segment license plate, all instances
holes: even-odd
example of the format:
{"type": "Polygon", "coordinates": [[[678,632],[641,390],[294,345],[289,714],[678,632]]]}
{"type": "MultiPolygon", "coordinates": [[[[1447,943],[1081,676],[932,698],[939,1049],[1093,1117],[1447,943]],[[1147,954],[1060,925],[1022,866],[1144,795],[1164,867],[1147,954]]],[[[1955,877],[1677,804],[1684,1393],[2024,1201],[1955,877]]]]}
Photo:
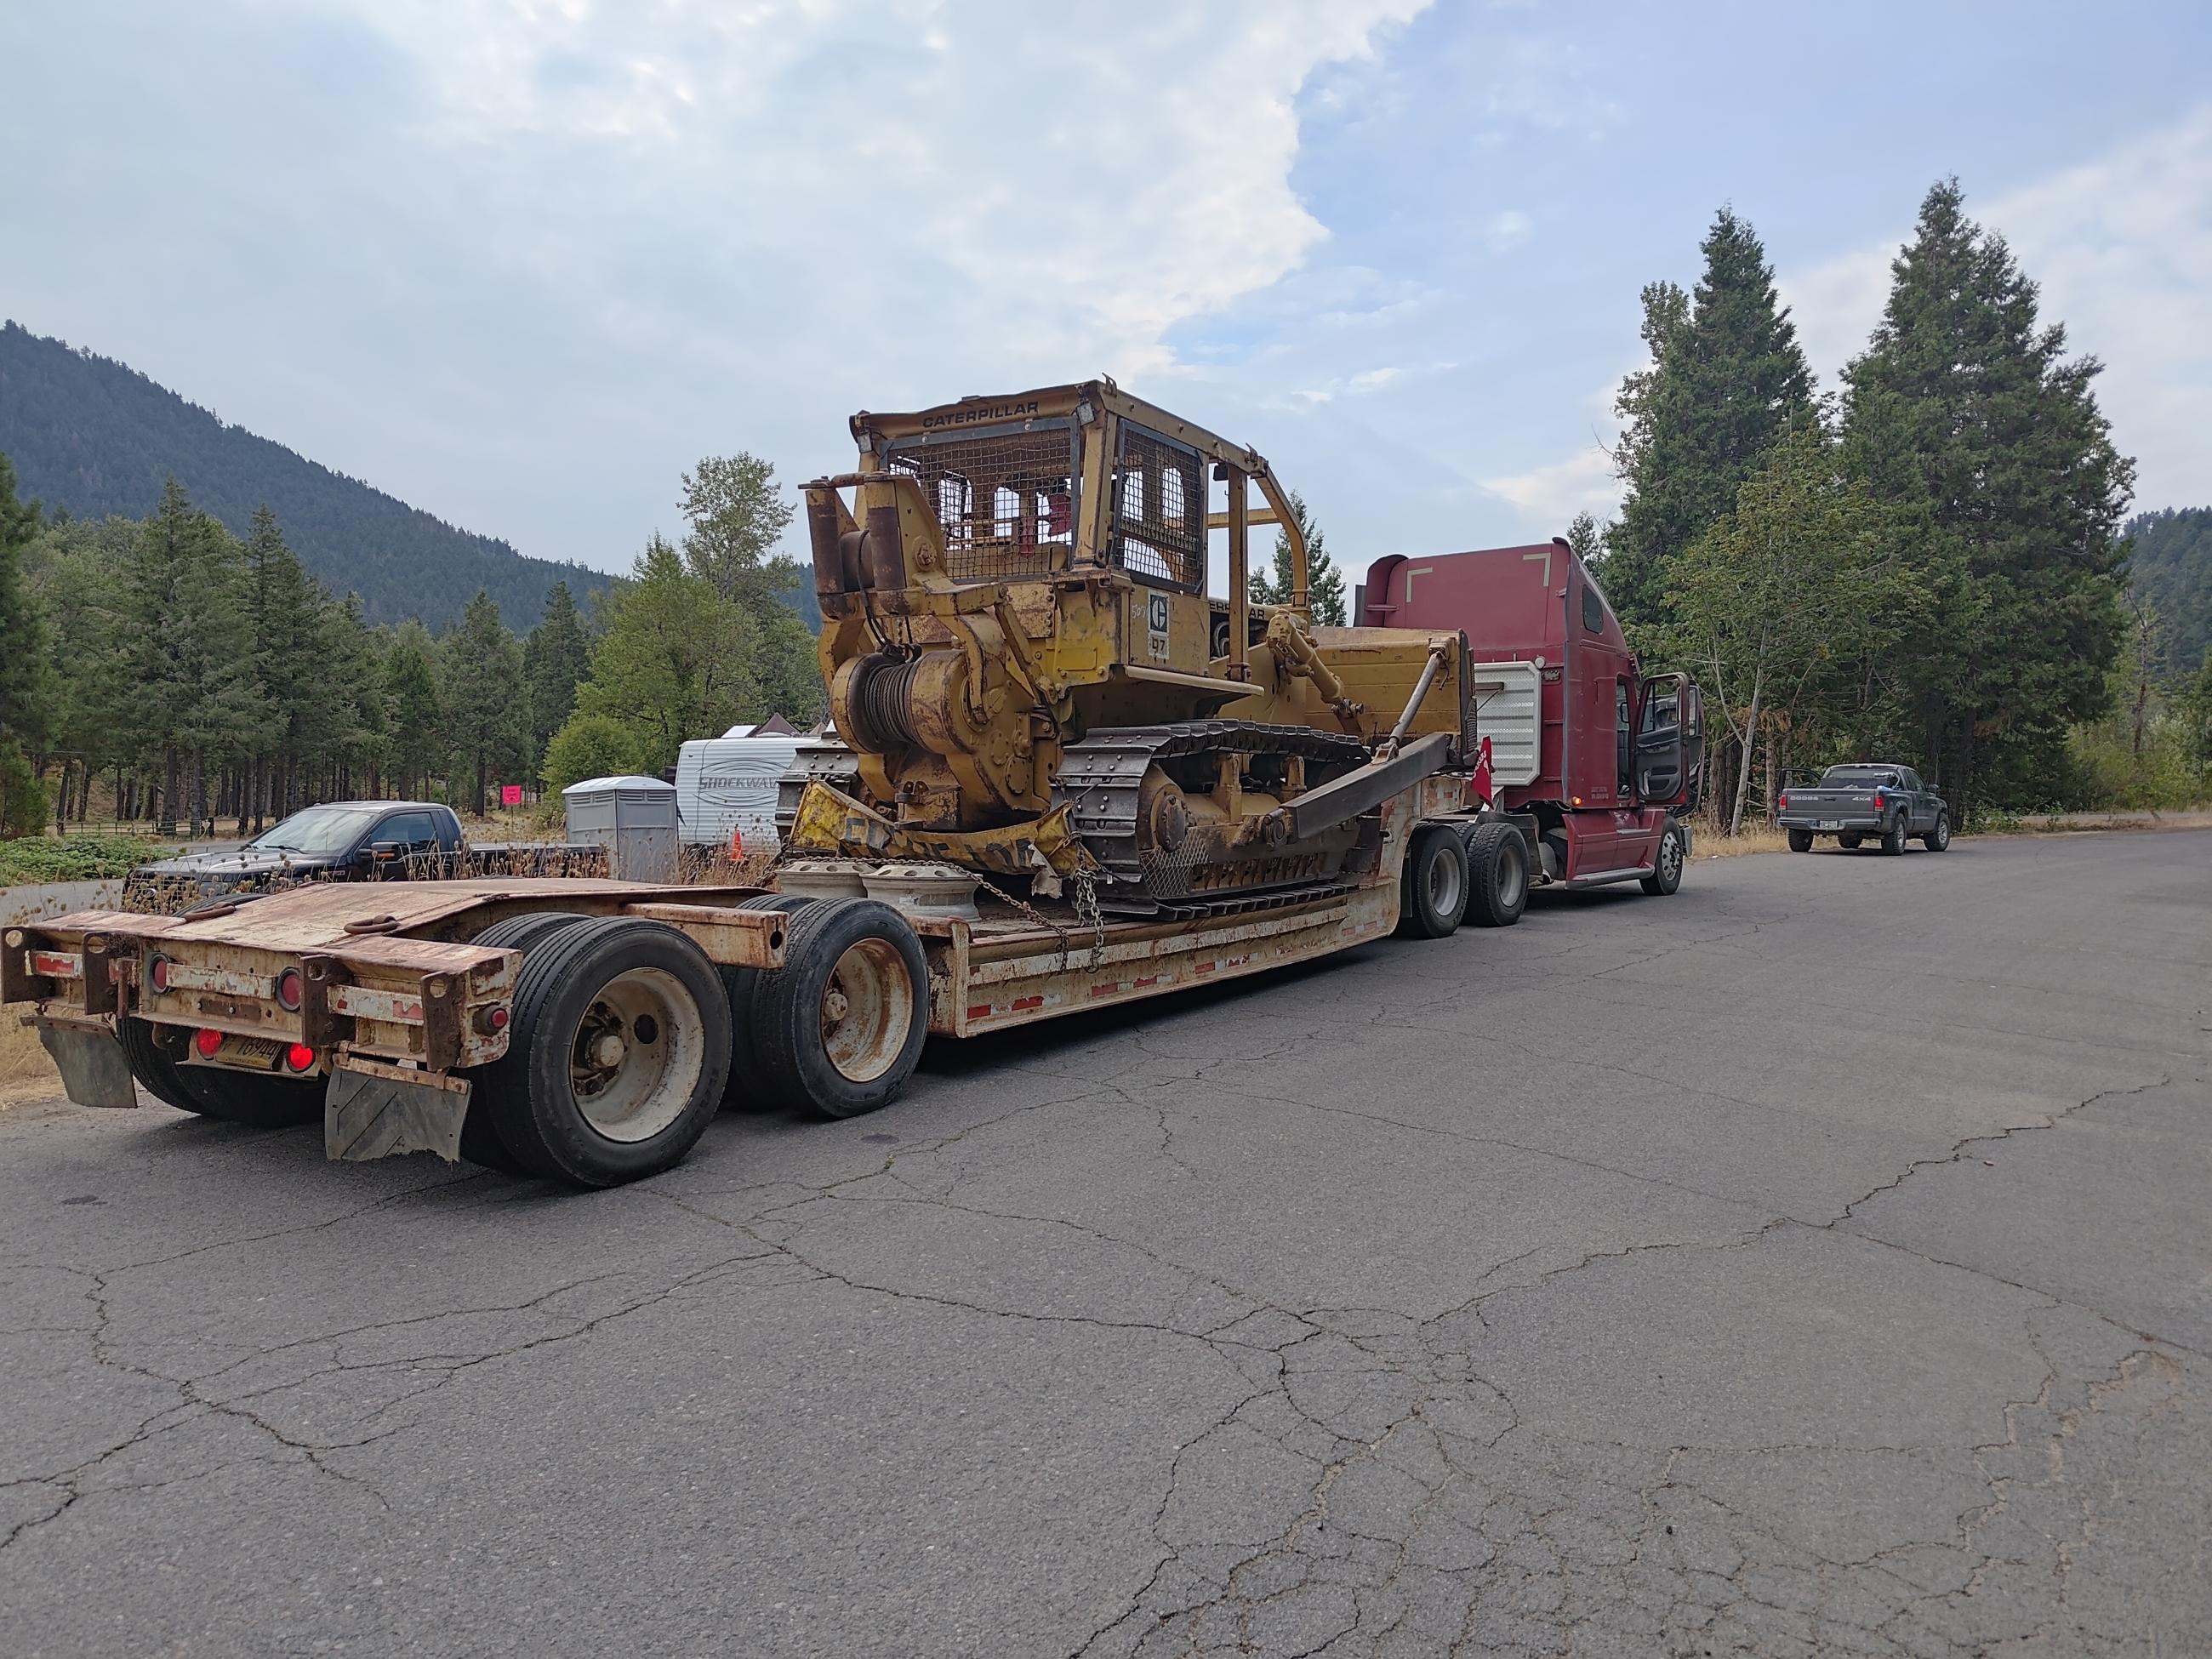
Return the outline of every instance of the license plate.
{"type": "Polygon", "coordinates": [[[1815,826],[1816,830],[1827,831],[1840,830],[1843,827],[1842,822],[1838,820],[1818,820],[1815,826]]]}

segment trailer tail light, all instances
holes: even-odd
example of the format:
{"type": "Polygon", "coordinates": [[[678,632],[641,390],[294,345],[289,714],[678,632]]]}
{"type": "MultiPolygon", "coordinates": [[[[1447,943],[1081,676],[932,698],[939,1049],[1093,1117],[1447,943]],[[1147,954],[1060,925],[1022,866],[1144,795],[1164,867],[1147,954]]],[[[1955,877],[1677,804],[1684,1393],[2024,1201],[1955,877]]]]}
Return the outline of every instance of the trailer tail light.
{"type": "Polygon", "coordinates": [[[171,962],[165,956],[155,955],[149,964],[148,977],[152,989],[158,994],[168,991],[171,962]]]}
{"type": "Polygon", "coordinates": [[[275,996],[279,1006],[287,1012],[296,1012],[301,1009],[303,999],[303,978],[298,968],[287,968],[277,976],[275,986],[275,996]]]}
{"type": "Polygon", "coordinates": [[[488,1036],[494,1036],[505,1030],[510,1023],[511,1016],[509,1009],[502,1006],[495,1006],[479,1011],[474,1018],[474,1024],[480,1033],[488,1036]]]}
{"type": "Polygon", "coordinates": [[[301,1043],[294,1043],[288,1048],[285,1056],[286,1066],[295,1073],[307,1073],[315,1067],[318,1057],[314,1048],[301,1043]]]}
{"type": "Polygon", "coordinates": [[[193,1040],[195,1049],[202,1059],[212,1060],[222,1047],[223,1036],[220,1031],[204,1027],[196,1032],[193,1040]]]}

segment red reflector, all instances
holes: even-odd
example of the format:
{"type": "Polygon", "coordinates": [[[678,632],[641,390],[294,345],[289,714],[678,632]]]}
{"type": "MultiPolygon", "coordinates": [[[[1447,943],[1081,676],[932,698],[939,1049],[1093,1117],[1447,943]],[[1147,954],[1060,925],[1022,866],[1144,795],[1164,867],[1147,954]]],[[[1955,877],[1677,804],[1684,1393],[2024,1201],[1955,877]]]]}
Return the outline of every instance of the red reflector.
{"type": "Polygon", "coordinates": [[[317,1060],[316,1050],[304,1044],[295,1043],[289,1046],[286,1054],[286,1064],[293,1072],[304,1073],[314,1068],[317,1060]]]}
{"type": "Polygon", "coordinates": [[[507,1007],[495,1006],[488,1013],[488,1023],[494,1030],[504,1030],[510,1022],[511,1015],[507,1007]]]}
{"type": "Polygon", "coordinates": [[[203,1059],[212,1059],[221,1048],[223,1040],[222,1033],[212,1029],[201,1029],[196,1032],[193,1041],[198,1053],[203,1059]]]}
{"type": "Polygon", "coordinates": [[[288,967],[277,977],[275,988],[276,999],[281,1006],[288,1012],[296,1012],[301,1008],[303,998],[303,982],[300,969],[288,967]]]}
{"type": "Polygon", "coordinates": [[[149,972],[149,977],[153,988],[157,992],[166,992],[169,987],[170,960],[164,957],[156,956],[151,959],[149,972]]]}

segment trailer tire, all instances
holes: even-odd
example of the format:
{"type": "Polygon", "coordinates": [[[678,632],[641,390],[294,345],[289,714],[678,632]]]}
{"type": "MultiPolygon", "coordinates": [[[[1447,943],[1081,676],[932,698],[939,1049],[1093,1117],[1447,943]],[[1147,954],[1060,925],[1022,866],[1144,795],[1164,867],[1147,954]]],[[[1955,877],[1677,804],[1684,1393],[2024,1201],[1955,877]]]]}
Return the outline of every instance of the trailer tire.
{"type": "Polygon", "coordinates": [[[150,1022],[127,1016],[117,1021],[118,1036],[134,1079],[166,1104],[192,1114],[256,1128],[282,1127],[307,1121],[321,1114],[324,1089],[318,1082],[222,1068],[187,1066],[150,1022]]]}
{"type": "MultiPolygon", "coordinates": [[[[459,1152],[465,1160],[505,1175],[531,1174],[515,1151],[500,1136],[498,1114],[491,1106],[489,1090],[480,1083],[473,1089],[465,1117],[459,1152]]],[[[503,917],[468,942],[479,947],[510,949],[526,954],[569,927],[592,920],[587,915],[558,911],[534,911],[503,917]]]]}
{"type": "MultiPolygon", "coordinates": [[[[754,1006],[764,969],[728,965],[720,969],[732,1015],[732,1050],[724,1103],[730,1104],[752,1097],[758,1072],[752,1033],[754,1006]]],[[[750,911],[778,910],[790,915],[815,902],[815,895],[764,894],[744,901],[735,908],[750,911]]]]}
{"type": "Polygon", "coordinates": [[[763,977],[754,996],[752,1040],[763,1095],[775,1106],[809,1108],[830,1117],[846,1118],[876,1110],[892,1099],[914,1070],[928,1031],[929,988],[927,958],[915,930],[896,909],[878,900],[823,899],[795,912],[787,934],[785,966],[763,977]]]}
{"type": "Polygon", "coordinates": [[[1401,879],[1401,912],[1395,934],[1406,939],[1441,939],[1455,932],[1469,907],[1469,854],[1458,827],[1449,824],[1416,825],[1412,832],[1401,879]]]}
{"type": "Polygon", "coordinates": [[[1927,851],[1939,853],[1948,850],[1951,839],[1951,831],[1947,811],[1939,811],[1935,825],[1929,834],[1923,838],[1923,845],[1927,851]]]}
{"type": "Polygon", "coordinates": [[[715,966],[688,936],[659,922],[620,916],[593,918],[550,935],[525,961],[518,976],[507,1054],[483,1068],[477,1079],[499,1139],[531,1173],[579,1187],[610,1187],[655,1174],[678,1163],[697,1140],[720,1106],[731,1051],[727,1004],[715,966]]]}
{"type": "Polygon", "coordinates": [[[1524,913],[1529,890],[1528,844],[1521,830],[1513,823],[1492,821],[1478,824],[1467,842],[1467,854],[1470,868],[1465,920],[1478,927],[1508,927],[1515,924],[1524,913]]]}
{"type": "Polygon", "coordinates": [[[127,1016],[117,1019],[117,1032],[134,1080],[161,1102],[179,1110],[204,1115],[206,1109],[185,1086],[177,1057],[171,1053],[156,1027],[144,1020],[127,1016]]]}
{"type": "Polygon", "coordinates": [[[1908,837],[1909,819],[1901,808],[1881,832],[1881,846],[1883,854],[1893,856],[1900,855],[1905,852],[1908,837]]]}
{"type": "Polygon", "coordinates": [[[1651,896],[1671,896],[1680,889],[1687,856],[1686,837],[1680,823],[1670,819],[1664,828],[1655,855],[1653,873],[1640,879],[1643,892],[1651,896]]]}
{"type": "Polygon", "coordinates": [[[1810,830],[1791,828],[1786,830],[1788,847],[1792,853],[1808,853],[1812,850],[1814,839],[1813,834],[1810,830]]]}

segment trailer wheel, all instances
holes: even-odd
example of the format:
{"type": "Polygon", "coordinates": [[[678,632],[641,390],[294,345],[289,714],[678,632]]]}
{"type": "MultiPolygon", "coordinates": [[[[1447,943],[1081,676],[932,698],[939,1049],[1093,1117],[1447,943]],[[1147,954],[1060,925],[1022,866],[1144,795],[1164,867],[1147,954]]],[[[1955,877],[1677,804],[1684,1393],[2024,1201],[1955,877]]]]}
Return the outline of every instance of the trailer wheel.
{"type": "MultiPolygon", "coordinates": [[[[752,1034],[754,1005],[764,970],[729,965],[720,969],[732,1014],[732,1048],[729,1076],[726,1090],[726,1103],[748,1097],[753,1093],[758,1073],[752,1034]]],[[[767,894],[745,900],[735,908],[751,911],[776,910],[790,915],[815,902],[814,895],[767,894]]]]}
{"type": "MultiPolygon", "coordinates": [[[[465,1118],[459,1147],[460,1156],[469,1162],[507,1175],[529,1174],[518,1154],[500,1136],[497,1114],[489,1102],[489,1091],[481,1085],[473,1090],[465,1118]]],[[[578,913],[536,911],[511,915],[493,923],[469,943],[480,946],[507,949],[526,953],[570,927],[587,921],[592,918],[578,913]]]]}
{"type": "Polygon", "coordinates": [[[1515,924],[1524,912],[1529,890],[1528,845],[1520,830],[1512,823],[1495,821],[1479,823],[1468,842],[1470,875],[1467,919],[1477,927],[1506,927],[1515,924]]]}
{"type": "Polygon", "coordinates": [[[1448,823],[1414,827],[1401,878],[1401,913],[1395,936],[1411,939],[1438,939],[1455,932],[1469,907],[1468,852],[1459,829],[1448,823]]]}
{"type": "Polygon", "coordinates": [[[823,899],[795,913],[787,936],[786,966],[763,977],[755,994],[752,1039],[763,1091],[774,1105],[807,1107],[840,1119],[873,1111],[890,1102],[912,1073],[927,1034],[929,995],[927,959],[914,929],[890,905],[868,899],[823,899]]]}
{"type": "Polygon", "coordinates": [[[1670,819],[1665,827],[1656,852],[1653,874],[1641,878],[1640,886],[1650,896],[1671,896],[1680,888],[1687,854],[1685,834],[1679,823],[1670,819]]]}
{"type": "Polygon", "coordinates": [[[117,1030],[133,1079],[157,1099],[178,1110],[203,1114],[205,1109],[185,1086],[177,1060],[161,1033],[176,1028],[159,1028],[143,1019],[127,1017],[117,1020],[117,1030]]]}
{"type": "Polygon", "coordinates": [[[1793,853],[1809,853],[1812,849],[1814,838],[1812,831],[1792,828],[1786,830],[1789,849],[1793,853]]]}
{"type": "Polygon", "coordinates": [[[178,1109],[251,1127],[284,1127],[312,1120],[322,1111],[324,1086],[319,1082],[222,1068],[187,1066],[165,1032],[180,1030],[128,1016],[118,1021],[118,1033],[134,1079],[158,1099],[178,1109]]]}
{"type": "Polygon", "coordinates": [[[478,1082],[499,1139],[532,1173],[583,1187],[608,1187],[654,1174],[680,1160],[702,1133],[720,1103],[731,1050],[727,1005],[715,967],[694,942],[672,927],[636,918],[608,916],[554,933],[525,959],[517,981],[508,1054],[483,1069],[478,1082]]]}

